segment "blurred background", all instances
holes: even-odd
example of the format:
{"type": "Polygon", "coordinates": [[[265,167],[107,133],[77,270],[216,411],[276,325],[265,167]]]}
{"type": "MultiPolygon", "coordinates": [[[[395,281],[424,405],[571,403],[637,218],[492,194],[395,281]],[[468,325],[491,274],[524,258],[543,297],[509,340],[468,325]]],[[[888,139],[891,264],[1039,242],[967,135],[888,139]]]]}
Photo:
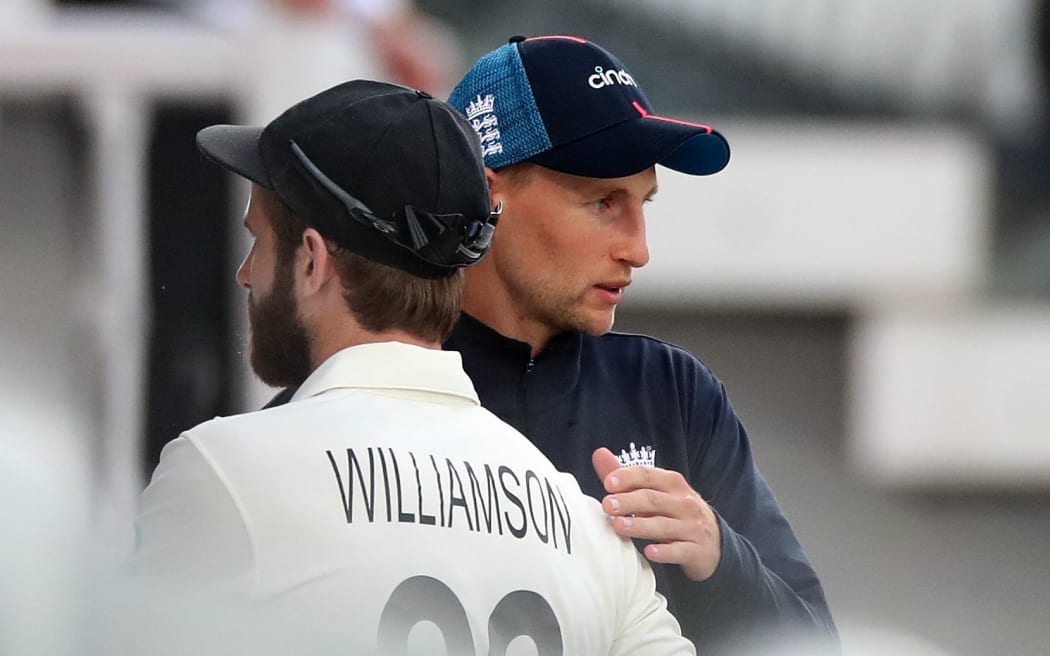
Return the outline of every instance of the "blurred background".
{"type": "Polygon", "coordinates": [[[660,193],[648,216],[652,264],[638,272],[616,329],[651,334],[691,349],[721,377],[753,440],[757,460],[822,578],[848,653],[1050,654],[1050,165],[1048,3],[1043,0],[604,0],[512,2],[508,0],[3,0],[0,10],[0,381],[4,390],[0,473],[4,526],[24,528],[6,546],[0,646],[35,644],[32,653],[72,653],[55,634],[41,644],[39,628],[75,615],[61,591],[81,585],[75,568],[39,567],[66,558],[58,547],[83,534],[111,555],[128,548],[136,500],[165,442],[201,420],[259,407],[272,393],[253,383],[244,362],[245,300],[232,275],[247,246],[240,221],[248,190],[201,160],[192,139],[199,128],[217,122],[267,122],[289,104],[342,79],[362,77],[397,80],[444,97],[469,63],[515,34],[571,33],[597,41],[621,59],[661,113],[715,125],[730,141],[734,158],[724,173],[693,179],[660,170],[660,193]]]}

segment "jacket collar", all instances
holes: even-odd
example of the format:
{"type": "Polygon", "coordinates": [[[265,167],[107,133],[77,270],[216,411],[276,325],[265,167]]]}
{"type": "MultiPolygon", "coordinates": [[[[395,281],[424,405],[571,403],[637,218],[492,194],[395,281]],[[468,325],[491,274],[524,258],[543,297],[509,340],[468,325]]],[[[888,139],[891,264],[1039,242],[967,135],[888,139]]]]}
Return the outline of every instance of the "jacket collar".
{"type": "MultiPolygon", "coordinates": [[[[508,337],[498,332],[466,312],[462,312],[452,336],[446,346],[453,342],[461,343],[467,341],[490,349],[502,351],[506,354],[521,358],[524,363],[534,359],[531,355],[531,346],[527,343],[508,337]]],[[[567,332],[556,336],[549,341],[546,347],[535,359],[542,358],[548,353],[553,354],[574,349],[574,344],[580,341],[581,334],[573,332],[567,332]]]]}
{"type": "Polygon", "coordinates": [[[504,336],[468,314],[463,313],[444,348],[462,352],[464,367],[476,386],[487,400],[498,394],[512,394],[516,386],[526,384],[526,374],[529,388],[542,392],[530,401],[540,407],[572,393],[579,381],[581,373],[581,358],[584,350],[585,336],[576,332],[565,333],[552,339],[545,350],[533,358],[529,344],[504,336]]]}

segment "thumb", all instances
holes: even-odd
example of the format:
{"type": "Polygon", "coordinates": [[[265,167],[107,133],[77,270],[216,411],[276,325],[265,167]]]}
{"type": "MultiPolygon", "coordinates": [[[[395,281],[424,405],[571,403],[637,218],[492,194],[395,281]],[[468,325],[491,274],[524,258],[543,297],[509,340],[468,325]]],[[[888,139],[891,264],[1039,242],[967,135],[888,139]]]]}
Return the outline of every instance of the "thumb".
{"type": "Polygon", "coordinates": [[[614,454],[607,448],[603,447],[595,450],[592,455],[592,464],[599,478],[602,482],[608,492],[613,492],[605,484],[605,480],[612,472],[621,468],[621,464],[614,454]]]}

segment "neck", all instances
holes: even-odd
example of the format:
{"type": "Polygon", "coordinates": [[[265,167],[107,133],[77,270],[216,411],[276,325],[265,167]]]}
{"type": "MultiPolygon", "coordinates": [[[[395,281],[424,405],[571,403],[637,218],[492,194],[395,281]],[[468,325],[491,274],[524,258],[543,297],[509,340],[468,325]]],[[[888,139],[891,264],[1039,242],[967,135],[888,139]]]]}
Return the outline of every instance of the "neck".
{"type": "Polygon", "coordinates": [[[315,300],[300,303],[299,311],[310,338],[310,357],[313,370],[338,351],[355,346],[372,343],[397,342],[428,348],[441,349],[441,342],[429,341],[413,333],[398,329],[375,331],[364,328],[345,304],[340,286],[333,284],[315,300]]]}
{"type": "Polygon", "coordinates": [[[550,326],[527,315],[523,308],[512,300],[502,287],[496,281],[494,272],[478,270],[489,262],[485,260],[467,270],[462,307],[464,311],[494,330],[504,336],[530,345],[532,355],[536,356],[544,350],[551,339],[557,334],[550,326]]]}

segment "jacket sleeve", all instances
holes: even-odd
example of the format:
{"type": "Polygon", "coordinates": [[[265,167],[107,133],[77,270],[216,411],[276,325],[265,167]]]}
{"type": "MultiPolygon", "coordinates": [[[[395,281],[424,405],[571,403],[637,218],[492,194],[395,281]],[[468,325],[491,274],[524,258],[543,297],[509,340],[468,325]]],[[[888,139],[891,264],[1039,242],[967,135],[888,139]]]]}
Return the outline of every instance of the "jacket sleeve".
{"type": "Polygon", "coordinates": [[[131,563],[134,574],[174,582],[211,587],[227,584],[250,571],[252,559],[251,543],[242,517],[228,489],[205,455],[188,435],[184,435],[165,446],[150,483],[141,496],[139,512],[135,522],[136,548],[131,563]]]}
{"type": "MultiPolygon", "coordinates": [[[[715,644],[777,629],[824,642],[834,651],[839,641],[821,584],[773,494],[756,467],[746,431],[730,405],[724,387],[700,364],[695,390],[712,390],[707,394],[698,394],[687,426],[692,439],[690,483],[715,510],[719,518],[721,533],[721,559],[712,577],[702,582],[683,580],[680,584],[696,588],[679,596],[692,607],[678,615],[688,636],[701,636],[715,644]]],[[[697,648],[702,654],[706,647],[698,642],[697,648]]]]}

